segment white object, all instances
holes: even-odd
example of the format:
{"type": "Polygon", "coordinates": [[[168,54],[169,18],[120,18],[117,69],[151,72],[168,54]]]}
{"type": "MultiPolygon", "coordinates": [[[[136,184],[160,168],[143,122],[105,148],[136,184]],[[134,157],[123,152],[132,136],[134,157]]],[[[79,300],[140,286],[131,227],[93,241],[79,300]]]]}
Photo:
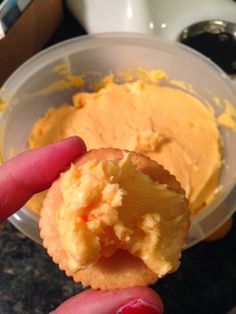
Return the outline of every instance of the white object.
{"type": "Polygon", "coordinates": [[[4,38],[7,32],[18,19],[23,12],[32,1],[33,0],[4,0],[0,5],[0,39],[4,38]]]}
{"type": "Polygon", "coordinates": [[[171,0],[96,0],[67,0],[67,5],[73,14],[89,33],[96,34],[94,33],[121,31],[127,32],[152,33],[173,40],[177,40],[181,32],[187,27],[195,23],[207,20],[214,20],[218,19],[236,23],[236,2],[229,0],[197,0],[193,1],[187,0],[179,0],[177,1],[171,0]]]}
{"type": "MultiPolygon", "coordinates": [[[[206,58],[193,50],[176,42],[164,40],[154,36],[133,34],[118,33],[80,37],[69,40],[43,51],[32,58],[11,75],[2,88],[1,97],[8,105],[5,113],[0,114],[0,151],[5,160],[22,151],[27,149],[27,137],[34,123],[52,106],[69,103],[76,89],[58,90],[54,89],[48,93],[44,89],[62,78],[60,74],[54,69],[66,65],[73,75],[86,75],[88,83],[92,79],[99,80],[112,71],[124,70],[128,68],[142,67],[148,69],[161,69],[165,71],[174,79],[187,82],[192,85],[201,97],[210,103],[212,103],[212,97],[217,96],[222,99],[228,99],[236,108],[235,92],[230,79],[215,65],[206,58]]],[[[223,166],[221,180],[222,190],[218,199],[193,219],[188,242],[189,246],[196,244],[214,231],[230,217],[236,208],[236,200],[234,187],[236,180],[236,133],[226,128],[221,128],[224,158],[227,166],[223,166]]],[[[20,230],[35,241],[40,242],[38,227],[38,216],[25,207],[16,214],[10,217],[10,221],[20,230]]],[[[218,114],[223,110],[219,106],[212,104],[218,114]]]]}

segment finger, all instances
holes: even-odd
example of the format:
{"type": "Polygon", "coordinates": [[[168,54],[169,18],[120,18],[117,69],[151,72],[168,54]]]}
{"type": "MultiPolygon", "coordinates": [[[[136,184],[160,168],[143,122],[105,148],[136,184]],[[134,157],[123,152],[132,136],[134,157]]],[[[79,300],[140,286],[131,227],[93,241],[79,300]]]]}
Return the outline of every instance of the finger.
{"type": "Polygon", "coordinates": [[[159,296],[151,289],[147,287],[135,287],[121,290],[109,291],[94,290],[90,289],[75,296],[68,300],[58,307],[55,311],[51,312],[51,314],[65,314],[63,313],[72,314],[78,313],[89,314],[159,314],[163,314],[163,304],[159,296]]]}
{"type": "Polygon", "coordinates": [[[86,151],[86,147],[83,141],[77,137],[71,137],[60,142],[46,146],[46,147],[25,152],[13,158],[0,167],[0,221],[5,219],[16,211],[25,204],[30,197],[34,194],[42,191],[48,188],[57,177],[61,171],[62,171],[74,160],[86,151]]]}

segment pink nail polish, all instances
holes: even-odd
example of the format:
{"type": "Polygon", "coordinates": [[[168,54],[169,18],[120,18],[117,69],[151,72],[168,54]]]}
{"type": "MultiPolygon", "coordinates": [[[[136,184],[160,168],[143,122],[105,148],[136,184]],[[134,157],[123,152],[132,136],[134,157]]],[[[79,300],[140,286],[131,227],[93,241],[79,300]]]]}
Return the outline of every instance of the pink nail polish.
{"type": "Polygon", "coordinates": [[[137,300],[133,300],[119,308],[116,314],[160,314],[162,313],[160,309],[157,306],[147,302],[141,299],[135,299],[137,300]]]}

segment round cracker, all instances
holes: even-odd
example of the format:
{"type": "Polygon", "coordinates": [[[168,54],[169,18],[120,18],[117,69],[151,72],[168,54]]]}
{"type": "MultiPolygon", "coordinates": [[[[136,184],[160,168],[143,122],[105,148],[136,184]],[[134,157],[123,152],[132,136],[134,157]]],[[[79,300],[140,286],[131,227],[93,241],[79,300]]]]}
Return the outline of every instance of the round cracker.
{"type": "MultiPolygon", "coordinates": [[[[95,289],[111,290],[114,289],[121,289],[134,286],[143,286],[152,284],[158,280],[158,276],[146,266],[140,258],[132,256],[131,254],[123,250],[119,250],[114,254],[108,258],[102,257],[93,265],[85,269],[73,273],[69,270],[67,254],[60,244],[60,238],[56,224],[56,209],[60,207],[63,201],[60,189],[60,179],[57,179],[50,188],[41,211],[41,215],[39,224],[40,228],[40,235],[43,240],[43,244],[49,254],[52,258],[54,262],[58,264],[60,269],[65,271],[68,276],[72,276],[75,282],[81,282],[84,287],[90,286],[95,289]]],[[[184,191],[173,175],[172,175],[156,162],[151,160],[147,157],[130,151],[131,159],[137,169],[141,171],[153,180],[167,185],[168,188],[184,195],[184,191]]],[[[107,148],[105,149],[91,150],[81,157],[75,164],[79,166],[89,160],[111,160],[123,158],[125,151],[119,149],[107,148]]],[[[187,205],[187,200],[183,197],[182,208],[185,218],[185,223],[183,227],[179,232],[182,239],[182,245],[181,250],[185,243],[187,237],[190,221],[187,205]]]]}

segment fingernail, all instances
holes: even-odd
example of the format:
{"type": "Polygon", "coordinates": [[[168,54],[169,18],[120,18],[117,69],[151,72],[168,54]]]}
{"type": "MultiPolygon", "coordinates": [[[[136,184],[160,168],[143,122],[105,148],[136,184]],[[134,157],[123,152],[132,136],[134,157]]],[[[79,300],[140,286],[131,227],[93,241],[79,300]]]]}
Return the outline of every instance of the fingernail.
{"type": "Polygon", "coordinates": [[[117,310],[116,314],[160,314],[162,313],[160,309],[155,305],[145,301],[141,299],[135,299],[137,300],[133,300],[123,306],[117,310]]]}

